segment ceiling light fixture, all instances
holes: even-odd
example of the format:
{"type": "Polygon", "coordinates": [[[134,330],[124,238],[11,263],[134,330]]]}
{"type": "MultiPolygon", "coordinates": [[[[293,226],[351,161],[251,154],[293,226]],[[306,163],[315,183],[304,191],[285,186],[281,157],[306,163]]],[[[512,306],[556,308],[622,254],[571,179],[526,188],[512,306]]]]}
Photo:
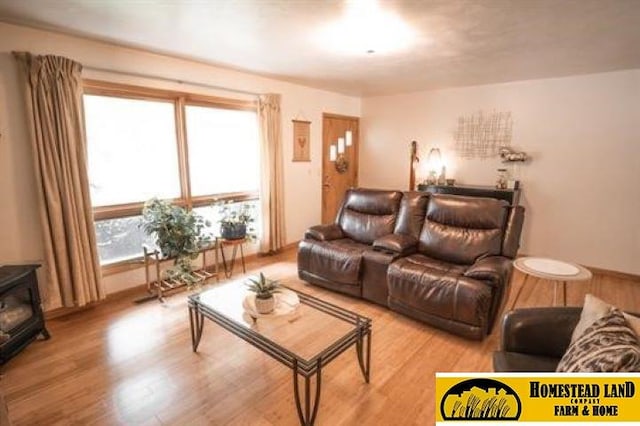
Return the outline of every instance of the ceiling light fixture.
{"type": "Polygon", "coordinates": [[[317,41],[329,50],[347,54],[371,54],[376,53],[385,54],[403,50],[411,47],[417,37],[415,31],[397,15],[391,11],[382,9],[376,0],[355,0],[347,3],[347,8],[344,16],[337,21],[331,23],[320,29],[317,35],[317,41]]]}

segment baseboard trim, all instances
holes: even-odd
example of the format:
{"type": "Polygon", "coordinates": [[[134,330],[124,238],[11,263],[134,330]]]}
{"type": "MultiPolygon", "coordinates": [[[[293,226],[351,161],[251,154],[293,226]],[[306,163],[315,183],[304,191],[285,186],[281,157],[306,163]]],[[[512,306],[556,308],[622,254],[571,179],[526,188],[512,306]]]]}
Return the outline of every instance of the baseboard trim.
{"type": "Polygon", "coordinates": [[[592,273],[600,275],[608,276],[640,283],[640,275],[638,275],[617,271],[600,268],[597,267],[585,266],[587,269],[591,270],[592,273]]]}
{"type": "Polygon", "coordinates": [[[100,303],[102,302],[97,302],[93,304],[87,305],[80,307],[65,307],[57,308],[44,312],[45,321],[59,318],[63,317],[77,313],[86,311],[94,308],[96,304],[100,303]]]}
{"type": "MultiPolygon", "coordinates": [[[[129,298],[133,299],[143,294],[148,294],[146,283],[142,283],[131,287],[108,294],[104,300],[81,307],[64,308],[57,308],[44,312],[45,320],[50,320],[85,311],[93,308],[101,303],[129,298]]],[[[268,257],[272,255],[279,254],[296,249],[300,241],[295,241],[284,246],[276,253],[265,254],[255,253],[245,256],[245,263],[249,264],[256,261],[260,258],[268,257]]],[[[220,272],[222,281],[225,279],[223,269],[220,272]]],[[[236,262],[236,268],[240,267],[236,262]]]]}

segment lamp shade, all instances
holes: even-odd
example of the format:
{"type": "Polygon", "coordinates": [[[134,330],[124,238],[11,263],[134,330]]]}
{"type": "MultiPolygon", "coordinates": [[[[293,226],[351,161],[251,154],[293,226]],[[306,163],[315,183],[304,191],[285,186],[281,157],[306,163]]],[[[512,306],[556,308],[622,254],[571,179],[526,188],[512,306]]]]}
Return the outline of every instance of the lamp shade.
{"type": "Polygon", "coordinates": [[[442,156],[439,148],[433,148],[428,152],[427,163],[429,171],[440,171],[443,165],[442,160],[442,156]]]}

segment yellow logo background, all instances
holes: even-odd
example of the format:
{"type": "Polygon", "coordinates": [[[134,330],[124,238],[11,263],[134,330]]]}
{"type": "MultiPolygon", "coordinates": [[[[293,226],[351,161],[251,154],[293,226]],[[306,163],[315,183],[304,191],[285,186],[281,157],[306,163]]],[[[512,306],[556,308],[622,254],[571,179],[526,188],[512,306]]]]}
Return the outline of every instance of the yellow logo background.
{"type": "Polygon", "coordinates": [[[563,422],[619,422],[640,421],[640,373],[614,374],[523,374],[519,373],[507,374],[470,374],[436,373],[436,420],[440,422],[454,420],[459,422],[470,420],[476,415],[491,415],[491,409],[496,417],[492,420],[547,421],[554,423],[563,422]],[[516,398],[522,403],[519,416],[515,414],[516,398]],[[483,385],[466,389],[475,383],[483,385]],[[517,397],[511,397],[509,390],[513,391],[517,397]],[[484,379],[489,381],[483,384],[479,379],[484,379]]]}

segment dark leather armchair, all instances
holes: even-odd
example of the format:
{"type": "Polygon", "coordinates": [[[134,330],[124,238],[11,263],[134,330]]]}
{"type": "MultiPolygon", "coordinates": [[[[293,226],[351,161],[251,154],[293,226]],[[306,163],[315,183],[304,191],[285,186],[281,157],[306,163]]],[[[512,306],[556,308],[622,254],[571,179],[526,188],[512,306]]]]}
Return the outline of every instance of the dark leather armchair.
{"type": "Polygon", "coordinates": [[[365,253],[374,251],[374,241],[393,233],[396,223],[402,197],[402,192],[368,189],[351,189],[347,192],[334,224],[314,226],[308,229],[299,245],[298,258],[298,269],[300,278],[316,285],[360,297],[362,292],[363,261],[365,253]]]}
{"type": "Polygon", "coordinates": [[[494,371],[499,372],[553,372],[569,345],[573,331],[579,321],[582,307],[546,307],[542,308],[532,308],[513,310],[503,317],[500,350],[493,353],[493,359],[494,371]]]}
{"type": "Polygon", "coordinates": [[[507,293],[512,269],[512,260],[518,249],[524,211],[522,207],[511,207],[504,201],[486,198],[439,195],[432,195],[429,200],[423,225],[419,236],[415,253],[398,259],[389,266],[387,277],[389,293],[388,304],[391,309],[433,325],[470,338],[481,339],[489,334],[507,293]]]}

